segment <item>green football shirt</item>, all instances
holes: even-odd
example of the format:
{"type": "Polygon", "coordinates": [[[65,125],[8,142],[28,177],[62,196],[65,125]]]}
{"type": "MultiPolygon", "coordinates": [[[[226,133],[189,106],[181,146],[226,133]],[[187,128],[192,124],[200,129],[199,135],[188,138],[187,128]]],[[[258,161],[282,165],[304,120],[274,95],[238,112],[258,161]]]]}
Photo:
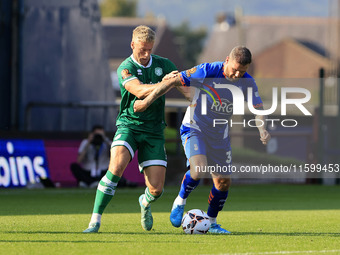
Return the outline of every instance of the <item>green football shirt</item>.
{"type": "Polygon", "coordinates": [[[116,123],[117,126],[124,126],[137,131],[160,132],[164,129],[165,125],[164,111],[165,103],[165,95],[162,96],[156,100],[143,112],[139,112],[135,113],[133,109],[134,102],[138,99],[137,97],[126,90],[124,86],[127,82],[137,78],[142,84],[152,84],[159,83],[165,75],[177,69],[175,65],[168,59],[155,55],[151,55],[149,63],[146,67],[140,64],[134,59],[133,55],[132,55],[122,62],[117,71],[120,87],[122,100],[121,98],[120,109],[116,123]]]}

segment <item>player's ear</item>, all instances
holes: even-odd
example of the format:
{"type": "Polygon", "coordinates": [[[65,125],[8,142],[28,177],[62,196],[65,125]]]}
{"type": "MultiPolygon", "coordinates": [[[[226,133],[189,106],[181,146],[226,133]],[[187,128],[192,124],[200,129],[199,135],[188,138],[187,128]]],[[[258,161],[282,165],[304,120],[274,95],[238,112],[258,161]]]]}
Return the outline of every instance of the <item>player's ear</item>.
{"type": "Polygon", "coordinates": [[[226,60],[225,62],[228,63],[229,59],[229,55],[228,57],[227,55],[226,60]]]}
{"type": "Polygon", "coordinates": [[[132,50],[134,49],[134,42],[132,40],[130,45],[132,50]]]}

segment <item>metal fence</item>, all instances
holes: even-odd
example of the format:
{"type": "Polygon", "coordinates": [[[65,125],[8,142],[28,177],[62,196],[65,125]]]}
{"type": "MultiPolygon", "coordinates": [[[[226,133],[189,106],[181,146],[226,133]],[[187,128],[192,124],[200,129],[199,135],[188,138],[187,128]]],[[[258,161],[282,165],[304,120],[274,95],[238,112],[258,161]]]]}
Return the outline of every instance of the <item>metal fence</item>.
{"type": "MultiPolygon", "coordinates": [[[[25,131],[34,131],[32,123],[32,114],[35,109],[43,109],[52,108],[60,110],[59,120],[57,121],[58,125],[54,131],[68,131],[66,127],[67,118],[66,117],[67,111],[74,109],[80,109],[84,111],[83,125],[84,129],[79,131],[89,130],[94,122],[91,118],[92,114],[90,113],[95,109],[102,109],[102,120],[107,120],[108,113],[109,109],[114,109],[118,113],[119,106],[119,102],[98,102],[85,101],[81,102],[74,102],[58,103],[36,102],[32,102],[28,103],[25,109],[25,123],[24,127],[25,131]]],[[[108,127],[108,123],[103,123],[103,125],[106,129],[108,127]]]]}

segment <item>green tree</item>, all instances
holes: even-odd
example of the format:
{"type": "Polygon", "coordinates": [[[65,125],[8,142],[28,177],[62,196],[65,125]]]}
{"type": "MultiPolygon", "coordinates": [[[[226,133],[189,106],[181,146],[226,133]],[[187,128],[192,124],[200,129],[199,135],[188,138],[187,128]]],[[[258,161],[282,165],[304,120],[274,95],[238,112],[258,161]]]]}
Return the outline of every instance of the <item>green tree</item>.
{"type": "Polygon", "coordinates": [[[175,35],[176,39],[176,43],[179,47],[179,51],[181,55],[185,62],[184,65],[187,68],[191,67],[197,64],[197,60],[201,52],[203,47],[204,39],[206,38],[207,32],[205,28],[200,28],[193,30],[190,28],[189,23],[186,21],[179,26],[172,29],[172,30],[175,35]]]}
{"type": "Polygon", "coordinates": [[[137,0],[103,0],[101,4],[100,5],[101,13],[102,17],[135,17],[137,12],[137,0]]]}

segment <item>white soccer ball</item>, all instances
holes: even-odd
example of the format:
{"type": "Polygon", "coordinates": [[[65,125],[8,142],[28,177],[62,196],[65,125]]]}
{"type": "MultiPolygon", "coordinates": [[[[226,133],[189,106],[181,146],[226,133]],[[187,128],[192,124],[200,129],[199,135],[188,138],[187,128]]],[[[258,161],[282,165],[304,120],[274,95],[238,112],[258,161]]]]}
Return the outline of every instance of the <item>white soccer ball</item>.
{"type": "Polygon", "coordinates": [[[199,209],[192,209],[185,214],[182,219],[182,225],[183,231],[187,234],[204,234],[208,232],[210,225],[210,223],[208,215],[203,211],[199,209]]]}

